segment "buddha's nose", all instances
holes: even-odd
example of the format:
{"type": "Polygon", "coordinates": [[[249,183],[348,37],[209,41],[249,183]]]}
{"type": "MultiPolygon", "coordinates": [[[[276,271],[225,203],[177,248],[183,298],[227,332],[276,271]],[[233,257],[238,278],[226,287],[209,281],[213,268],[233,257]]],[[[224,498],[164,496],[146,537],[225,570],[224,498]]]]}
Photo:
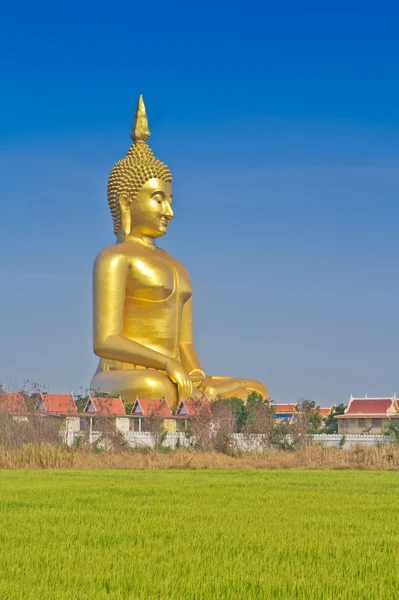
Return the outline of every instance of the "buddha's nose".
{"type": "Polygon", "coordinates": [[[170,204],[168,203],[170,202],[166,202],[165,205],[165,216],[171,219],[174,217],[174,213],[170,204]]]}

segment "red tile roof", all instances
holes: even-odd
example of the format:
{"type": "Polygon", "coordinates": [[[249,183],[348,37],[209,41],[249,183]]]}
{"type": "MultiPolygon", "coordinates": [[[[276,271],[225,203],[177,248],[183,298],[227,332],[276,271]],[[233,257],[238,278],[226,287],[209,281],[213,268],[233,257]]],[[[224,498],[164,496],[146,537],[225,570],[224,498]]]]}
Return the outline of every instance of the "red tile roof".
{"type": "Polygon", "coordinates": [[[6,412],[10,414],[25,414],[28,412],[24,401],[22,393],[16,393],[0,392],[0,412],[6,412]]]}
{"type": "Polygon", "coordinates": [[[322,416],[326,416],[330,415],[332,411],[331,407],[329,408],[319,408],[317,412],[322,416]]]}
{"type": "Polygon", "coordinates": [[[271,406],[275,408],[275,412],[278,413],[283,413],[298,412],[298,405],[296,404],[276,404],[272,403],[271,406]]]}
{"type": "Polygon", "coordinates": [[[155,400],[141,399],[137,399],[132,408],[131,414],[134,415],[148,417],[171,417],[172,415],[169,405],[165,399],[155,400]]]}
{"type": "Polygon", "coordinates": [[[392,404],[392,398],[382,398],[378,399],[374,398],[372,399],[353,399],[350,403],[347,410],[346,410],[345,414],[381,414],[385,415],[387,410],[392,404]]]}
{"type": "Polygon", "coordinates": [[[177,410],[176,415],[182,417],[187,416],[192,417],[210,413],[211,403],[206,400],[193,399],[185,401],[181,401],[177,410]]]}
{"type": "MultiPolygon", "coordinates": [[[[44,405],[44,409],[46,413],[65,414],[77,414],[77,411],[73,396],[72,394],[65,395],[59,394],[41,394],[41,400],[44,405]]],[[[39,409],[41,408],[39,405],[39,409]]]]}
{"type": "MultiPolygon", "coordinates": [[[[93,396],[91,399],[92,406],[94,407],[94,414],[101,416],[126,416],[126,412],[123,404],[121,398],[117,397],[113,398],[103,397],[98,398],[93,396]]],[[[85,412],[93,412],[87,409],[90,404],[90,400],[85,408],[85,412]]]]}

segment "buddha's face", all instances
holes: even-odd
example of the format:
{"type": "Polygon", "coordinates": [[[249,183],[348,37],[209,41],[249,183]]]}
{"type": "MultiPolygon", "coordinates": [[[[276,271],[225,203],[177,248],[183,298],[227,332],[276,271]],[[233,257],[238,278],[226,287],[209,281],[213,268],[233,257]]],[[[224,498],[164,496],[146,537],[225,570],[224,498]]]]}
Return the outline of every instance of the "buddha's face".
{"type": "Polygon", "coordinates": [[[147,236],[153,238],[157,238],[164,235],[167,231],[170,221],[174,215],[172,208],[172,188],[170,183],[161,180],[157,178],[152,178],[145,183],[140,189],[135,197],[130,203],[131,226],[130,231],[132,235],[139,236],[147,236]]]}

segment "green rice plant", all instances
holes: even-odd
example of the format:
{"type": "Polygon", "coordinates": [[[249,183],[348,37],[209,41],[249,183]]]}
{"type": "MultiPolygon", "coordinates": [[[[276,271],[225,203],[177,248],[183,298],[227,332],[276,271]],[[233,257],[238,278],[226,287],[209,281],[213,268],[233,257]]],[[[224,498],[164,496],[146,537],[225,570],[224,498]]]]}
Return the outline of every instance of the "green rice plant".
{"type": "MultiPolygon", "coordinates": [[[[270,470],[104,470],[42,470],[0,471],[0,600],[120,600],[188,600],[229,599],[384,600],[397,598],[399,587],[399,528],[396,505],[399,491],[398,473],[388,471],[270,470]]],[[[42,448],[44,464],[56,464],[62,456],[42,448]]],[[[32,448],[26,448],[24,460],[38,460],[32,448]]]]}

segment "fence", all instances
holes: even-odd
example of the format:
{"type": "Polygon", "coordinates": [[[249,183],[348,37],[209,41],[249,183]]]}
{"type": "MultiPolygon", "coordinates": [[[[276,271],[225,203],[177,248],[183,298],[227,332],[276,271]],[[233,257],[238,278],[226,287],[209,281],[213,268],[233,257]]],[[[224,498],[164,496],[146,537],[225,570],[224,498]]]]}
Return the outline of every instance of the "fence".
{"type": "Polygon", "coordinates": [[[392,438],[384,435],[370,434],[317,434],[312,437],[313,441],[318,442],[327,447],[341,447],[345,449],[349,449],[352,446],[360,444],[367,447],[376,446],[387,443],[392,442],[392,438]]]}
{"type": "MultiPolygon", "coordinates": [[[[368,434],[317,434],[310,437],[313,441],[321,444],[327,447],[332,447],[348,449],[352,446],[359,444],[367,447],[376,446],[393,441],[389,436],[368,434]]],[[[245,451],[263,450],[265,444],[265,436],[261,434],[256,434],[246,435],[237,433],[232,435],[232,439],[236,448],[245,451]]],[[[148,432],[137,432],[130,431],[122,433],[131,448],[153,448],[156,444],[156,436],[148,432]]],[[[167,447],[174,448],[181,446],[190,447],[189,441],[183,432],[167,432],[163,440],[162,445],[167,447]]],[[[75,439],[81,436],[81,432],[68,431],[63,433],[65,442],[69,445],[73,445],[75,439]]],[[[89,441],[93,443],[98,440],[100,434],[93,432],[89,441]]]]}

